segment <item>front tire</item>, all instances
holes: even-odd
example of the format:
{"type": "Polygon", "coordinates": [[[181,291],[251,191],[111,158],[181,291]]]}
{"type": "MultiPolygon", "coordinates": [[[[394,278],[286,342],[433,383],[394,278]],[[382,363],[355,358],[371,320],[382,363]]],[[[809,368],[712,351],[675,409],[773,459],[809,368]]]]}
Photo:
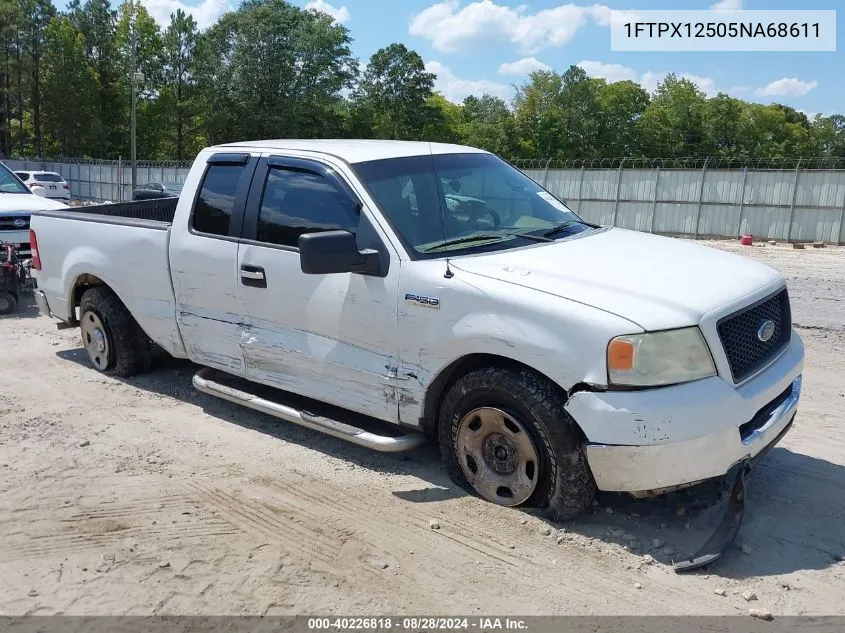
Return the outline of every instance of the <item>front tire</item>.
{"type": "Polygon", "coordinates": [[[519,368],[488,367],[472,371],[460,378],[448,391],[441,404],[438,430],[441,455],[452,480],[466,490],[498,505],[539,507],[546,509],[553,520],[564,521],[579,515],[589,507],[596,495],[596,485],[581,447],[583,438],[580,430],[564,408],[564,400],[558,387],[547,379],[527,369],[519,368]]]}
{"type": "Polygon", "coordinates": [[[100,372],[121,377],[127,377],[146,371],[151,365],[151,345],[149,339],[117,296],[108,288],[101,286],[85,290],[80,302],[80,327],[82,342],[92,366],[100,372]]]}

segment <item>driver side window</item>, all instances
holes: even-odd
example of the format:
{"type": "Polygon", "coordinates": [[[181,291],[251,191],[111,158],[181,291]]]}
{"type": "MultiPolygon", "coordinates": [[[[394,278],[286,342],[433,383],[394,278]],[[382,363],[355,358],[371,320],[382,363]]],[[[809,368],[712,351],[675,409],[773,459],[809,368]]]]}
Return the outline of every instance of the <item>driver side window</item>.
{"type": "Polygon", "coordinates": [[[356,234],[359,217],[357,204],[351,197],[321,175],[310,171],[273,167],[268,173],[261,202],[258,231],[258,241],[298,248],[299,235],[334,230],[345,230],[356,234]]]}

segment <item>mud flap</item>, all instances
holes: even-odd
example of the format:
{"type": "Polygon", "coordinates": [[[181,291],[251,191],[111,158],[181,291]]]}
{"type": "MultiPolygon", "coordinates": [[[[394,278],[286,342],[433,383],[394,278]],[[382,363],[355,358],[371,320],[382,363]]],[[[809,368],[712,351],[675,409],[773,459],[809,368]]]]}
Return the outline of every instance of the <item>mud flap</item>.
{"type": "Polygon", "coordinates": [[[711,564],[720,558],[725,551],[732,546],[737,536],[742,523],[744,513],[746,496],[746,478],[751,469],[751,460],[747,458],[740,463],[726,513],[716,530],[704,545],[688,560],[680,561],[674,564],[676,574],[701,568],[711,564]]]}

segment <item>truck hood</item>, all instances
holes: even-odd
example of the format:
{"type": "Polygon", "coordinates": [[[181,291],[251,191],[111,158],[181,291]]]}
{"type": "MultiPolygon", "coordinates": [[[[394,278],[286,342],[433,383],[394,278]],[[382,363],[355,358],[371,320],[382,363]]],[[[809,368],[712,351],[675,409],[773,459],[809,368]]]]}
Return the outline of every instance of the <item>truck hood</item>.
{"type": "Polygon", "coordinates": [[[751,293],[781,278],[775,270],[746,258],[684,240],[613,228],[567,240],[526,248],[451,259],[451,266],[456,269],[529,288],[614,313],[637,324],[647,331],[697,325],[705,314],[751,293]]]}
{"type": "Polygon", "coordinates": [[[27,212],[47,210],[54,210],[68,208],[68,205],[30,193],[0,193],[0,213],[11,212],[27,212]]]}

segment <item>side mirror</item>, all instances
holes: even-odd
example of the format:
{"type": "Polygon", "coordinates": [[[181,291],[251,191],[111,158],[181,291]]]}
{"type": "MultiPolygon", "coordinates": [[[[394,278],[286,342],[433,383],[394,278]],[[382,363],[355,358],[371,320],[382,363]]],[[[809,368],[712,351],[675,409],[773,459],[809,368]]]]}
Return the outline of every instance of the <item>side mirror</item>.
{"type": "Polygon", "coordinates": [[[299,237],[298,243],[300,254],[301,269],[304,274],[358,273],[367,275],[384,276],[381,265],[378,250],[370,249],[359,251],[357,246],[356,237],[353,233],[343,230],[332,230],[323,232],[303,234],[299,237]]]}
{"type": "Polygon", "coordinates": [[[46,197],[46,190],[41,186],[37,185],[33,185],[30,189],[32,193],[38,196],[42,197],[46,197]]]}

